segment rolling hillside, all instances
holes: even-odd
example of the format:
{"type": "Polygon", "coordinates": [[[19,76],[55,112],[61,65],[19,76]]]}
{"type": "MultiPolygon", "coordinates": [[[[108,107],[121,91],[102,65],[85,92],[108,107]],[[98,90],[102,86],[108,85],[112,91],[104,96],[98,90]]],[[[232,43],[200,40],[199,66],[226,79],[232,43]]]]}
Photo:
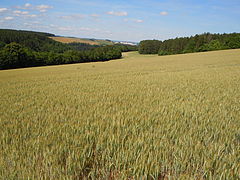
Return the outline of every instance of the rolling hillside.
{"type": "Polygon", "coordinates": [[[105,40],[86,39],[82,38],[64,37],[61,37],[58,36],[54,37],[48,37],[56,41],[64,43],[74,43],[72,42],[84,43],[92,45],[111,45],[115,44],[111,41],[105,40]]]}
{"type": "Polygon", "coordinates": [[[124,58],[114,61],[41,67],[0,71],[0,142],[1,146],[0,151],[0,175],[2,179],[150,179],[239,179],[240,161],[240,109],[239,105],[240,95],[240,50],[230,50],[167,56],[147,55],[140,55],[136,52],[124,53],[124,58]]]}

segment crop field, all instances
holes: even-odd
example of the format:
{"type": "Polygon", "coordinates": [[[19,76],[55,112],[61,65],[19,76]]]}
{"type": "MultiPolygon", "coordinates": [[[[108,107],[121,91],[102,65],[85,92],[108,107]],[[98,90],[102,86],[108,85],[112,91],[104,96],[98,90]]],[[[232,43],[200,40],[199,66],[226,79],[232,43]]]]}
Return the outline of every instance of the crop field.
{"type": "Polygon", "coordinates": [[[87,39],[79,38],[63,37],[48,37],[56,41],[64,43],[73,43],[75,42],[80,43],[84,43],[92,45],[113,45],[113,42],[105,40],[97,40],[87,39]]]}
{"type": "Polygon", "coordinates": [[[168,56],[146,55],[140,55],[135,52],[125,53],[123,59],[104,62],[53,66],[0,71],[0,179],[224,179],[233,180],[240,179],[240,50],[231,50],[168,56]]]}

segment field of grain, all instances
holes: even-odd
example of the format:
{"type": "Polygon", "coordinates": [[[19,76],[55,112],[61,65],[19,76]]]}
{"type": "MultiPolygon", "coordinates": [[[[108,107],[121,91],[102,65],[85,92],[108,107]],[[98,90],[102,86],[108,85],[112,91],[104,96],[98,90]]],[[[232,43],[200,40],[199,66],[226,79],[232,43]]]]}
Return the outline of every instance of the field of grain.
{"type": "Polygon", "coordinates": [[[112,45],[114,44],[110,41],[102,40],[97,40],[85,39],[79,38],[63,37],[48,37],[56,41],[63,43],[73,43],[75,42],[80,43],[84,43],[92,45],[112,45]]]}
{"type": "Polygon", "coordinates": [[[0,172],[1,179],[141,179],[240,179],[240,50],[221,51],[159,57],[155,55],[140,55],[135,52],[125,53],[123,59],[103,62],[30,68],[0,71],[0,172]]]}

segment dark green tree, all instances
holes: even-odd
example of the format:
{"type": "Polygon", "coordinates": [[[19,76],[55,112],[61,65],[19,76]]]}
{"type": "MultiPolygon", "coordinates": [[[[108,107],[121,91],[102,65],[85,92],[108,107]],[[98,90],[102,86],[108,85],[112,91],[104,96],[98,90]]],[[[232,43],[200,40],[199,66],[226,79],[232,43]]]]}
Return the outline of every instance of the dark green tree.
{"type": "Polygon", "coordinates": [[[32,58],[30,54],[27,49],[20,45],[21,44],[15,43],[14,42],[9,44],[4,47],[0,54],[0,65],[1,69],[14,68],[24,67],[31,66],[32,64],[32,58]]]}
{"type": "Polygon", "coordinates": [[[145,41],[141,41],[139,45],[139,49],[138,50],[140,54],[157,54],[161,45],[162,42],[157,40],[143,40],[145,41]]]}

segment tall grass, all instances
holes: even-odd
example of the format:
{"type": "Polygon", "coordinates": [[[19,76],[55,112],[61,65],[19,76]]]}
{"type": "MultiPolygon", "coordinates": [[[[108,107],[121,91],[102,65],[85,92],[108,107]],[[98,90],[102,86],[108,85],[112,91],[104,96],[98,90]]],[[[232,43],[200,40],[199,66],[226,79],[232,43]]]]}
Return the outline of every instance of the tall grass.
{"type": "Polygon", "coordinates": [[[223,51],[161,57],[153,55],[141,56],[135,53],[126,53],[124,59],[110,62],[68,65],[0,71],[0,175],[1,179],[164,179],[240,179],[240,54],[240,50],[223,51]]]}

